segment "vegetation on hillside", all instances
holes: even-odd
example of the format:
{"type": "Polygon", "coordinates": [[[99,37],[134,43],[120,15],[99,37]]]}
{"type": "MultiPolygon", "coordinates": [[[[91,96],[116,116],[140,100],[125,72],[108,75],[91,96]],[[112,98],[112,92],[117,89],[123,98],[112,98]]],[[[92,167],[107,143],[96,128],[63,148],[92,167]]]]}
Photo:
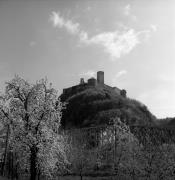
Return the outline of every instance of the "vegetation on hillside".
{"type": "Polygon", "coordinates": [[[69,94],[66,96],[61,94],[61,100],[67,102],[66,108],[63,112],[62,123],[63,127],[69,128],[74,127],[84,127],[101,125],[106,124],[110,124],[110,119],[112,118],[119,117],[123,122],[124,120],[127,124],[134,125],[151,125],[155,124],[156,118],[149,111],[146,106],[138,101],[132,99],[126,98],[117,94],[112,88],[104,87],[94,87],[86,89],[77,92],[73,94],[69,94]]]}
{"type": "Polygon", "coordinates": [[[174,128],[175,126],[175,117],[173,118],[166,117],[168,118],[158,119],[156,122],[156,124],[161,127],[163,127],[174,128]]]}

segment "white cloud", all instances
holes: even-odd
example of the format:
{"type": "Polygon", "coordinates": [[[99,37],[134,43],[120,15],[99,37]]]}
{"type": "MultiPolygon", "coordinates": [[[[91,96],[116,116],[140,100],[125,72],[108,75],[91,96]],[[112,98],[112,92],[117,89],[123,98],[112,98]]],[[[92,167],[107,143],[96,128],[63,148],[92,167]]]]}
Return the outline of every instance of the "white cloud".
{"type": "Polygon", "coordinates": [[[130,17],[133,21],[137,21],[137,17],[131,13],[131,6],[132,5],[128,4],[124,7],[123,13],[124,15],[130,17]]]}
{"type": "MultiPolygon", "coordinates": [[[[58,28],[62,28],[66,29],[67,32],[78,37],[81,43],[87,45],[96,45],[101,46],[104,50],[105,52],[109,54],[112,60],[115,60],[119,58],[123,55],[127,54],[132,50],[133,50],[135,46],[141,42],[140,37],[141,34],[149,37],[150,31],[151,30],[146,30],[137,32],[133,29],[126,28],[126,27],[122,30],[117,30],[109,32],[103,32],[95,35],[91,37],[89,37],[89,35],[86,31],[82,30],[79,23],[75,23],[71,20],[67,20],[61,16],[60,17],[60,13],[52,12],[50,19],[54,27],[58,28]]],[[[130,5],[128,5],[126,9],[129,11],[130,9],[130,5]]]]}
{"type": "Polygon", "coordinates": [[[128,6],[127,4],[124,8],[124,13],[126,16],[130,15],[130,11],[131,7],[129,3],[128,6]]]}
{"type": "Polygon", "coordinates": [[[88,11],[90,11],[92,8],[93,7],[89,6],[85,9],[88,11]]]}
{"type": "Polygon", "coordinates": [[[123,55],[129,53],[139,42],[139,40],[136,32],[132,29],[130,29],[130,30],[122,32],[117,31],[111,32],[106,32],[98,34],[89,39],[86,40],[85,43],[90,44],[94,44],[101,45],[104,49],[112,58],[112,60],[115,60],[116,58],[120,58],[122,54],[123,55]]]}
{"type": "Polygon", "coordinates": [[[152,24],[150,26],[153,32],[156,32],[157,30],[157,26],[152,24]]]}
{"type": "Polygon", "coordinates": [[[118,78],[128,73],[127,72],[126,70],[122,70],[118,72],[115,77],[118,78]]]}
{"type": "Polygon", "coordinates": [[[54,27],[65,28],[69,33],[74,34],[78,34],[80,31],[79,27],[79,23],[74,23],[70,20],[66,20],[62,17],[61,17],[59,13],[53,12],[52,13],[50,17],[51,22],[52,22],[54,27]]]}
{"type": "Polygon", "coordinates": [[[30,47],[32,47],[36,45],[36,42],[35,41],[31,41],[29,44],[30,47]]]}
{"type": "Polygon", "coordinates": [[[88,70],[87,72],[84,72],[78,75],[82,76],[91,77],[95,77],[96,73],[96,72],[92,70],[88,70]]]}
{"type": "Polygon", "coordinates": [[[127,74],[127,71],[126,70],[122,70],[118,72],[117,73],[113,78],[112,81],[112,86],[116,86],[118,78],[121,78],[119,77],[123,76],[127,74]]]}

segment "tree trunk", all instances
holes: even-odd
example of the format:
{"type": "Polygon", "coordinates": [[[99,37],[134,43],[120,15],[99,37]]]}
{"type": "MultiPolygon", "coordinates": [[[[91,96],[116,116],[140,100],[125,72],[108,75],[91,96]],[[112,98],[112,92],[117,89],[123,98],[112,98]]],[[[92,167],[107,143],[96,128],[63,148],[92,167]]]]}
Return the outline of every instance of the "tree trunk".
{"type": "Polygon", "coordinates": [[[37,166],[36,168],[37,162],[37,147],[33,146],[30,150],[31,155],[30,156],[30,180],[36,180],[37,174],[37,166]]]}
{"type": "Polygon", "coordinates": [[[1,175],[4,175],[5,168],[6,164],[7,156],[8,148],[8,144],[10,131],[10,127],[8,124],[7,129],[6,136],[5,149],[3,160],[2,164],[1,175]]]}

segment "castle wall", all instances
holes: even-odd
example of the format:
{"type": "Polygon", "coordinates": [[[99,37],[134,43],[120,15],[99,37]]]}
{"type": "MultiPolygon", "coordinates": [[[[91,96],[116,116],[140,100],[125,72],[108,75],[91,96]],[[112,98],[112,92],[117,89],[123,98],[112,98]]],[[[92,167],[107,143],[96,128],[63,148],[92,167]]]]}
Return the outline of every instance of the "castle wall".
{"type": "Polygon", "coordinates": [[[81,88],[84,88],[88,86],[88,84],[86,83],[78,85],[75,86],[71,86],[73,87],[63,89],[63,94],[68,94],[73,93],[77,91],[81,88]]]}
{"type": "Polygon", "coordinates": [[[91,78],[89,79],[88,80],[88,85],[91,86],[96,86],[97,82],[95,78],[91,78]]]}
{"type": "Polygon", "coordinates": [[[114,90],[117,94],[122,96],[125,97],[126,97],[126,90],[122,89],[124,90],[120,90],[120,89],[116,87],[112,87],[105,84],[104,83],[104,72],[102,71],[98,71],[97,74],[97,81],[95,78],[91,78],[87,80],[89,81],[86,83],[85,83],[83,78],[80,79],[80,84],[75,86],[73,86],[69,88],[63,89],[63,94],[65,94],[70,95],[89,87],[89,86],[93,86],[93,87],[97,86],[101,87],[105,86],[106,87],[114,90]]]}
{"type": "Polygon", "coordinates": [[[113,90],[119,95],[121,95],[121,90],[119,88],[115,87],[113,87],[113,90]]]}

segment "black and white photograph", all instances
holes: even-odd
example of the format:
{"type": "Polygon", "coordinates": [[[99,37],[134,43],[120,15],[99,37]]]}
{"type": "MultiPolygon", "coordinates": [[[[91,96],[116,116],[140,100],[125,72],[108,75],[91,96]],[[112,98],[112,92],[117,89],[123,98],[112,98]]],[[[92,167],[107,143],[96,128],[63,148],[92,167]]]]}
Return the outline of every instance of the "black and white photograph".
{"type": "Polygon", "coordinates": [[[175,0],[0,0],[0,180],[175,180],[175,175],[175,0]]]}

